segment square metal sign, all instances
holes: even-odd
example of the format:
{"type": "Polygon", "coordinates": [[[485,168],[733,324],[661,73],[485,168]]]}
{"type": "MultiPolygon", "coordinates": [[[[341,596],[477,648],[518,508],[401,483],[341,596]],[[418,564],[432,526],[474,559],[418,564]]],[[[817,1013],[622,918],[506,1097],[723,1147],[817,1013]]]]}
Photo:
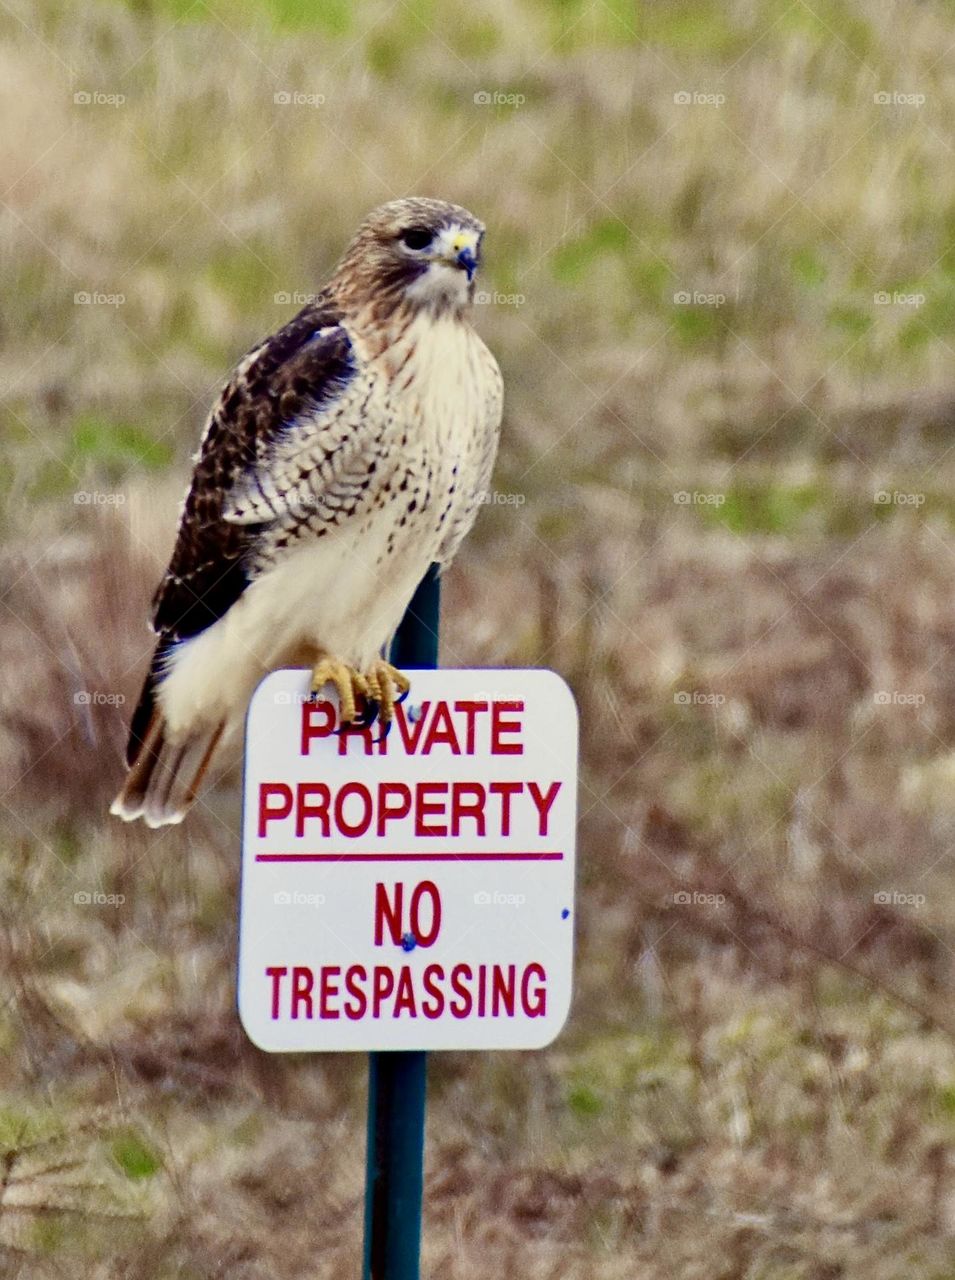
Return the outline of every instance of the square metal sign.
{"type": "Polygon", "coordinates": [[[391,733],[382,739],[378,728],[339,731],[336,695],[310,701],[308,670],[273,672],[259,685],[250,703],[246,733],[238,999],[242,1027],[257,1046],[268,1051],[410,1050],[540,1048],[557,1036],[569,1012],[572,982],[578,726],[574,696],[556,673],[537,669],[448,669],[411,671],[411,694],[397,709],[391,733]]]}

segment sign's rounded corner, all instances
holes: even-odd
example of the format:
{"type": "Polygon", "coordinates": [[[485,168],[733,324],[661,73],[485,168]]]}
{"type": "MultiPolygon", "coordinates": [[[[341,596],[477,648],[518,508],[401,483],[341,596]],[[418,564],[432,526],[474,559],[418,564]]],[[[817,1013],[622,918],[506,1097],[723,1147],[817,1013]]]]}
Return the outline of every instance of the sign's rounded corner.
{"type": "Polygon", "coordinates": [[[270,1054],[275,1054],[283,1051],[261,1042],[253,1032],[246,1020],[241,1005],[238,1008],[239,1021],[245,1036],[250,1043],[259,1051],[270,1054]]]}
{"type": "Polygon", "coordinates": [[[561,673],[549,668],[538,668],[545,672],[556,681],[566,695],[572,712],[573,720],[575,729],[579,729],[579,709],[576,697],[573,689],[568,681],[561,673]]]}
{"type": "Polygon", "coordinates": [[[567,989],[566,1001],[563,1007],[560,1019],[554,1027],[550,1029],[546,1039],[531,1047],[531,1051],[538,1051],[550,1047],[563,1033],[569,1020],[574,996],[573,980],[572,976],[567,989]]]}

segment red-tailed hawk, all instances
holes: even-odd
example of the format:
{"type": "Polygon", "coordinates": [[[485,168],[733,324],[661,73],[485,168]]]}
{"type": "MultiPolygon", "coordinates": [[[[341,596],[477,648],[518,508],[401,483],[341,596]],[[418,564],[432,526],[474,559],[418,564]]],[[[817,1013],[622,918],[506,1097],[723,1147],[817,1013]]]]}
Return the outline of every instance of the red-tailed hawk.
{"type": "Polygon", "coordinates": [[[441,201],[411,197],[384,205],[365,220],[327,285],[297,316],[244,357],[211,412],[200,444],[171,562],[155,596],[152,623],[159,640],[131,726],[127,755],[129,773],[110,811],[128,821],[142,816],[150,827],[182,821],[217,745],[240,730],[251,691],[267,671],[290,665],[312,665],[315,692],[330,683],[338,690],[343,721],[378,717],[387,728],[396,699],[409,682],[382,657],[420,579],[433,561],[447,566],[473,522],[497,452],[503,388],[497,363],[467,321],[484,228],[467,210],[441,201]]]}

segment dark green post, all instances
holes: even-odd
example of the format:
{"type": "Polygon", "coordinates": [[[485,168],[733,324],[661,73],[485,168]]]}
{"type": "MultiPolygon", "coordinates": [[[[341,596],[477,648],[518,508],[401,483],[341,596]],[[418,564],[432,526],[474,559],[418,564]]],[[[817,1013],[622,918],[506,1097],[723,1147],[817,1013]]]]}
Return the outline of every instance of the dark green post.
{"type": "MultiPolygon", "coordinates": [[[[364,1280],[419,1280],[427,1060],[426,1052],[380,1052],[369,1054],[364,1263],[364,1280]]],[[[392,643],[390,660],[401,669],[437,667],[440,594],[437,566],[433,565],[418,587],[392,643]]]]}

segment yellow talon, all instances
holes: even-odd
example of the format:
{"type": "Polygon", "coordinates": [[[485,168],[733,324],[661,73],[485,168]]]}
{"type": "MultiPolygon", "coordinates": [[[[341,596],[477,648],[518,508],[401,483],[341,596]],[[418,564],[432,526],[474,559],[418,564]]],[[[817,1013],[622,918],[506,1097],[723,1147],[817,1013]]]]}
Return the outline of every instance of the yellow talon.
{"type": "Polygon", "coordinates": [[[312,672],[311,693],[317,696],[326,684],[333,684],[339,696],[340,720],[343,725],[355,723],[357,716],[356,702],[358,697],[369,698],[370,694],[369,681],[357,670],[336,658],[324,658],[316,664],[312,672]]]}
{"type": "Polygon", "coordinates": [[[396,699],[396,694],[404,694],[410,690],[410,681],[401,671],[383,659],[376,659],[371,665],[366,674],[366,679],[369,695],[379,706],[378,719],[385,733],[393,718],[396,699]]]}

